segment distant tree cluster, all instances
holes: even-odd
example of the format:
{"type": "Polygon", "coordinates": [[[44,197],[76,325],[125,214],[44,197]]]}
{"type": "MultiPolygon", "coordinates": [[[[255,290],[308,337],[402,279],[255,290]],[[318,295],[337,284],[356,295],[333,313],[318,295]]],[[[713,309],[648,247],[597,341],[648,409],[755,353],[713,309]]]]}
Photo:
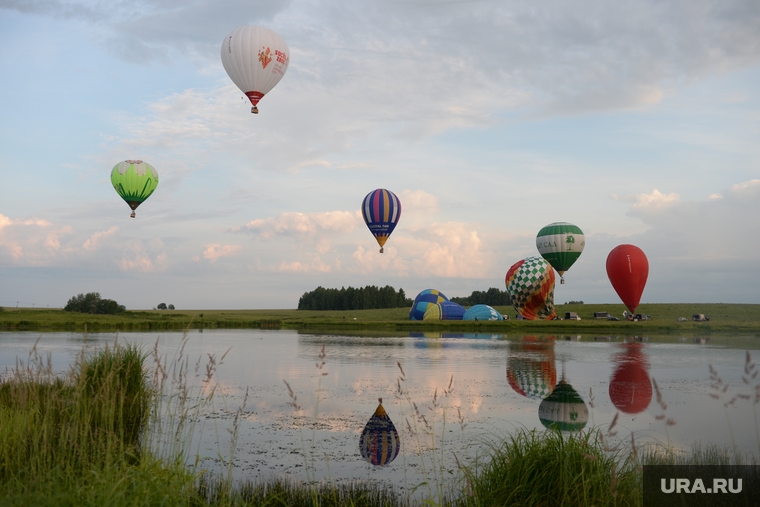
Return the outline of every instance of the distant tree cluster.
{"type": "Polygon", "coordinates": [[[101,298],[100,294],[96,292],[84,294],[79,294],[69,299],[63,311],[97,314],[117,314],[125,311],[126,307],[113,300],[101,298]]]}
{"type": "Polygon", "coordinates": [[[570,301],[565,303],[567,305],[574,305],[578,304],[581,305],[585,303],[582,301],[570,301]]]}
{"type": "Polygon", "coordinates": [[[483,304],[491,306],[503,306],[512,304],[509,294],[506,290],[500,290],[497,288],[490,288],[486,291],[473,291],[469,297],[452,297],[450,300],[463,306],[471,306],[479,304],[483,304]]]}
{"type": "Polygon", "coordinates": [[[176,307],[172,304],[167,305],[166,303],[161,303],[155,307],[159,310],[174,310],[175,308],[176,307]]]}
{"type": "Polygon", "coordinates": [[[413,301],[407,298],[403,289],[396,290],[390,286],[379,288],[375,286],[367,286],[362,288],[344,287],[340,289],[327,289],[320,286],[313,291],[304,293],[299,300],[298,310],[351,310],[408,307],[412,305],[413,301]]]}

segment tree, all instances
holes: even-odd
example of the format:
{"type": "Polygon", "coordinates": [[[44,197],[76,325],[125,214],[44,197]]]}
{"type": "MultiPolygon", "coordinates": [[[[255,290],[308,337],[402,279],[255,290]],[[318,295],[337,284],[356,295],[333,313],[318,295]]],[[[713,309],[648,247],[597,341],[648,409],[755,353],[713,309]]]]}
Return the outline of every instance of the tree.
{"type": "Polygon", "coordinates": [[[173,304],[169,304],[167,308],[169,309],[167,310],[175,310],[175,306],[173,304]]]}
{"type": "Polygon", "coordinates": [[[157,307],[158,310],[165,310],[167,309],[167,305],[166,304],[162,302],[157,307]]]}
{"type": "Polygon", "coordinates": [[[126,310],[125,306],[119,304],[113,300],[101,298],[100,294],[96,292],[84,294],[81,293],[69,299],[63,311],[97,314],[116,314],[126,310]]]}

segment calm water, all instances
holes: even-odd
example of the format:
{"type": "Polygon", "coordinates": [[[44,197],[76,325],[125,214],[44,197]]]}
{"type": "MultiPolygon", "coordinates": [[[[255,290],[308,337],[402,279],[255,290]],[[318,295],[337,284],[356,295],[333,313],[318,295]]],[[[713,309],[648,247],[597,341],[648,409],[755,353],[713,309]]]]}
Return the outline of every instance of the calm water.
{"type": "MultiPolygon", "coordinates": [[[[232,465],[234,478],[253,479],[283,476],[298,480],[374,480],[409,489],[427,479],[438,484],[456,475],[455,455],[462,464],[485,452],[489,443],[520,427],[543,429],[550,419],[569,421],[570,404],[555,403],[551,412],[541,402],[558,384],[568,383],[585,404],[588,415],[576,403],[574,424],[607,429],[617,413],[616,438],[664,442],[686,449],[697,441],[758,452],[760,445],[753,401],[757,380],[742,382],[747,351],[753,360],[760,358],[758,338],[730,336],[690,337],[666,336],[629,337],[488,335],[427,333],[416,336],[344,336],[333,334],[300,334],[294,331],[210,330],[189,332],[183,350],[193,371],[197,363],[199,371],[194,380],[198,386],[211,356],[219,363],[213,383],[217,388],[212,404],[200,415],[191,446],[202,468],[220,473],[231,453],[231,431],[235,413],[241,409],[232,465]],[[389,465],[376,468],[362,460],[358,446],[360,433],[377,406],[379,397],[401,436],[401,454],[389,465]],[[717,392],[709,368],[713,367],[727,391],[717,392]],[[656,381],[666,408],[659,404],[651,381],[656,381]],[[724,406],[737,393],[753,397],[724,406]],[[290,396],[285,381],[292,387],[294,398],[290,396]]],[[[0,332],[0,371],[15,368],[17,361],[26,362],[33,346],[50,359],[55,370],[65,371],[80,352],[115,342],[116,334],[0,332]]],[[[118,340],[157,349],[170,362],[179,356],[183,333],[120,333],[118,340]]]]}

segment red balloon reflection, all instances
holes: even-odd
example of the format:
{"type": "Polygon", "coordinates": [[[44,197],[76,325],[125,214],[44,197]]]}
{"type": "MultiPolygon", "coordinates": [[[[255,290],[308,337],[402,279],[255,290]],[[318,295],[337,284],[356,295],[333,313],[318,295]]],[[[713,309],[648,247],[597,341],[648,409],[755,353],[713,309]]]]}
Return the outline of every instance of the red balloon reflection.
{"type": "Polygon", "coordinates": [[[648,373],[649,365],[644,353],[642,343],[626,343],[621,345],[623,351],[613,356],[612,360],[616,367],[610,380],[609,391],[610,398],[614,406],[619,410],[628,414],[636,414],[645,410],[649,405],[652,399],[652,383],[648,373]]]}

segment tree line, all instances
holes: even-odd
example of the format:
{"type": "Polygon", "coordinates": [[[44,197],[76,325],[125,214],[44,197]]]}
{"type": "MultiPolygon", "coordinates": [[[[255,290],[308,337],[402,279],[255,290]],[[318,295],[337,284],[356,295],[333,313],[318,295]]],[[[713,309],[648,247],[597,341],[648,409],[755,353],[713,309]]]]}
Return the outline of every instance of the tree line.
{"type": "Polygon", "coordinates": [[[329,289],[320,286],[314,290],[303,294],[299,300],[298,310],[351,310],[389,308],[411,307],[413,301],[407,297],[403,289],[395,290],[391,285],[380,288],[376,286],[366,286],[361,288],[345,287],[338,289],[329,289]]]}
{"type": "MultiPolygon", "coordinates": [[[[321,286],[314,290],[303,294],[299,300],[298,310],[350,310],[388,308],[411,307],[414,300],[407,298],[403,289],[396,290],[390,286],[379,288],[375,286],[366,286],[361,288],[345,287],[338,289],[325,288],[321,286]]],[[[490,288],[486,291],[473,291],[469,297],[453,297],[449,299],[463,306],[472,306],[478,304],[485,304],[491,306],[511,306],[511,300],[507,291],[496,288],[490,288]]]]}
{"type": "Polygon", "coordinates": [[[492,306],[507,306],[512,304],[511,299],[507,291],[496,288],[490,288],[486,291],[473,291],[471,295],[467,297],[453,297],[449,300],[466,307],[481,304],[492,306]]]}

